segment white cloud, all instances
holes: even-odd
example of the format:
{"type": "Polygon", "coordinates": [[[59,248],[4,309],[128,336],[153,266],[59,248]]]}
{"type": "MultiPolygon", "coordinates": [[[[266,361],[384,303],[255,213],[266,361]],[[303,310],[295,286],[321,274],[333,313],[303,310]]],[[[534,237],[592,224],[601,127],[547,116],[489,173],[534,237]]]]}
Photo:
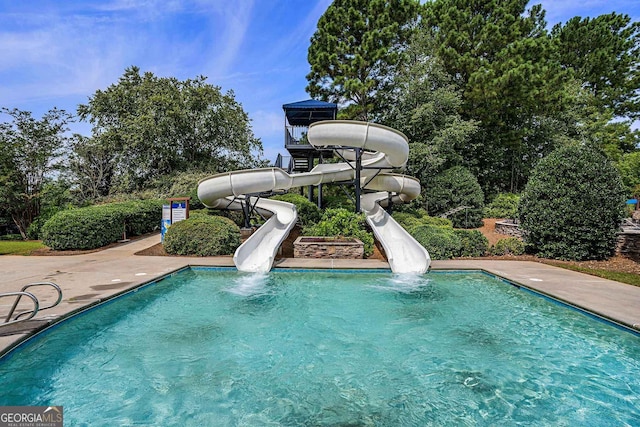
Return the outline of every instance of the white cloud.
{"type": "Polygon", "coordinates": [[[214,41],[209,50],[201,53],[202,58],[211,58],[204,63],[204,72],[209,75],[214,77],[219,76],[224,76],[229,73],[235,61],[239,54],[251,21],[251,15],[253,8],[253,0],[244,0],[239,1],[215,3],[209,13],[213,14],[211,22],[210,37],[214,41]]]}
{"type": "Polygon", "coordinates": [[[41,98],[84,94],[88,95],[114,78],[122,72],[122,65],[126,49],[125,41],[118,32],[108,30],[117,26],[110,22],[90,20],[80,16],[63,19],[49,19],[44,22],[36,17],[27,27],[15,30],[6,29],[0,31],[0,56],[3,60],[0,64],[0,71],[15,80],[12,84],[0,88],[0,93],[5,102],[19,103],[26,100],[41,98]]]}
{"type": "Polygon", "coordinates": [[[272,137],[277,135],[282,136],[284,133],[284,111],[278,114],[272,111],[259,110],[251,114],[253,133],[258,137],[272,137]]]}
{"type": "Polygon", "coordinates": [[[240,6],[234,2],[198,3],[167,2],[158,0],[119,0],[106,3],[55,3],[55,7],[44,10],[36,10],[27,4],[10,12],[0,13],[0,76],[6,83],[0,87],[0,94],[5,104],[16,106],[31,100],[62,96],[85,95],[83,101],[94,92],[115,82],[127,66],[136,65],[160,75],[177,75],[182,78],[206,73],[206,68],[193,62],[212,63],[218,72],[225,73],[231,66],[243,41],[252,2],[244,1],[240,6]],[[207,20],[206,26],[200,21],[197,29],[188,28],[194,34],[185,34],[183,28],[177,28],[174,19],[179,17],[188,22],[191,18],[207,20]]]}
{"type": "Polygon", "coordinates": [[[307,49],[311,37],[314,33],[317,27],[318,20],[332,2],[332,0],[322,0],[317,2],[315,6],[292,30],[288,32],[289,36],[279,41],[278,41],[271,53],[271,55],[280,56],[288,52],[302,48],[307,49]]]}

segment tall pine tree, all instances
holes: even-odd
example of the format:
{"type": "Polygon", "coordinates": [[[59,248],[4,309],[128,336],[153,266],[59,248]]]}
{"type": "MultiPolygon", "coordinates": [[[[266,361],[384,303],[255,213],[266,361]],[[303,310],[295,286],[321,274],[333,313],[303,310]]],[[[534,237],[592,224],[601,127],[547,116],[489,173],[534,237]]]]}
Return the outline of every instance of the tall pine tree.
{"type": "Polygon", "coordinates": [[[594,95],[599,107],[611,109],[618,117],[640,118],[640,22],[632,22],[628,15],[616,14],[615,12],[591,18],[574,17],[564,24],[556,24],[551,32],[557,47],[557,59],[564,67],[573,71],[576,78],[582,82],[585,88],[589,89],[594,95]]]}
{"type": "Polygon", "coordinates": [[[313,97],[318,97],[324,100],[340,103],[343,107],[343,117],[368,120],[376,109],[376,94],[384,85],[391,70],[401,61],[403,48],[410,33],[411,23],[415,22],[419,9],[419,2],[415,0],[335,0],[328,8],[319,20],[316,32],[312,37],[308,53],[308,60],[312,70],[307,76],[308,81],[307,92],[313,97]]]}
{"type": "Polygon", "coordinates": [[[464,118],[480,121],[480,130],[465,154],[487,193],[506,190],[518,191],[527,180],[528,172],[539,156],[551,151],[554,146],[538,147],[540,141],[531,137],[541,121],[539,117],[552,114],[562,108],[564,102],[562,87],[564,72],[552,58],[553,45],[545,29],[544,10],[538,5],[526,10],[528,0],[436,0],[425,4],[424,20],[437,42],[437,54],[442,60],[446,71],[453,76],[463,91],[463,104],[461,109],[464,118]]]}

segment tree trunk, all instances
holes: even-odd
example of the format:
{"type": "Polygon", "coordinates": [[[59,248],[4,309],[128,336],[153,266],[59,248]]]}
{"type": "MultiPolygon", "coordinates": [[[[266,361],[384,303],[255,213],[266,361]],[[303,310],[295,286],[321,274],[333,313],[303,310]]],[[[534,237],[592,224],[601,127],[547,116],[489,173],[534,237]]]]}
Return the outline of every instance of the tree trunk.
{"type": "Polygon", "coordinates": [[[12,218],[19,231],[20,235],[22,236],[23,240],[27,240],[27,236],[26,232],[28,227],[25,223],[23,218],[17,217],[13,214],[12,213],[12,218]]]}

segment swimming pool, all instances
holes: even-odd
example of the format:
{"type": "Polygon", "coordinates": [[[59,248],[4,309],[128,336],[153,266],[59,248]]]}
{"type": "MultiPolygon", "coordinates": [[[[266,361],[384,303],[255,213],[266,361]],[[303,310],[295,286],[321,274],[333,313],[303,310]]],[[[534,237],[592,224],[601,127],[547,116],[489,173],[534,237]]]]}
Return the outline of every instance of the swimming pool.
{"type": "Polygon", "coordinates": [[[401,277],[387,273],[318,271],[306,272],[274,272],[261,276],[242,274],[230,270],[188,269],[63,323],[27,343],[0,361],[1,405],[64,405],[66,425],[381,425],[637,425],[640,421],[640,338],[478,272],[431,273],[421,277],[401,277]]]}

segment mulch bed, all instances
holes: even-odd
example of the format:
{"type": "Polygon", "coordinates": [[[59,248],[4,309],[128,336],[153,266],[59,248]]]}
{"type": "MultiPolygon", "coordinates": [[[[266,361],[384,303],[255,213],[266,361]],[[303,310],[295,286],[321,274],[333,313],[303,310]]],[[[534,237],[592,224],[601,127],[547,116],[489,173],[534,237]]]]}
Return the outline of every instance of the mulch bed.
{"type": "MultiPolygon", "coordinates": [[[[551,265],[572,265],[587,268],[629,273],[636,274],[640,274],[640,263],[634,261],[628,258],[620,256],[615,256],[607,260],[599,261],[563,261],[540,258],[530,255],[515,256],[508,255],[504,256],[488,256],[477,259],[519,260],[539,262],[551,265]]],[[[476,229],[482,232],[489,241],[490,246],[494,244],[498,241],[510,237],[495,232],[495,224],[498,220],[491,218],[483,219],[484,225],[476,229]]]]}
{"type": "Polygon", "coordinates": [[[87,254],[92,253],[99,252],[104,250],[122,245],[126,243],[150,236],[155,233],[150,233],[140,236],[135,236],[128,239],[127,242],[115,242],[105,246],[99,248],[88,250],[54,250],[48,247],[41,248],[34,251],[29,255],[36,256],[66,256],[87,254]]]}

